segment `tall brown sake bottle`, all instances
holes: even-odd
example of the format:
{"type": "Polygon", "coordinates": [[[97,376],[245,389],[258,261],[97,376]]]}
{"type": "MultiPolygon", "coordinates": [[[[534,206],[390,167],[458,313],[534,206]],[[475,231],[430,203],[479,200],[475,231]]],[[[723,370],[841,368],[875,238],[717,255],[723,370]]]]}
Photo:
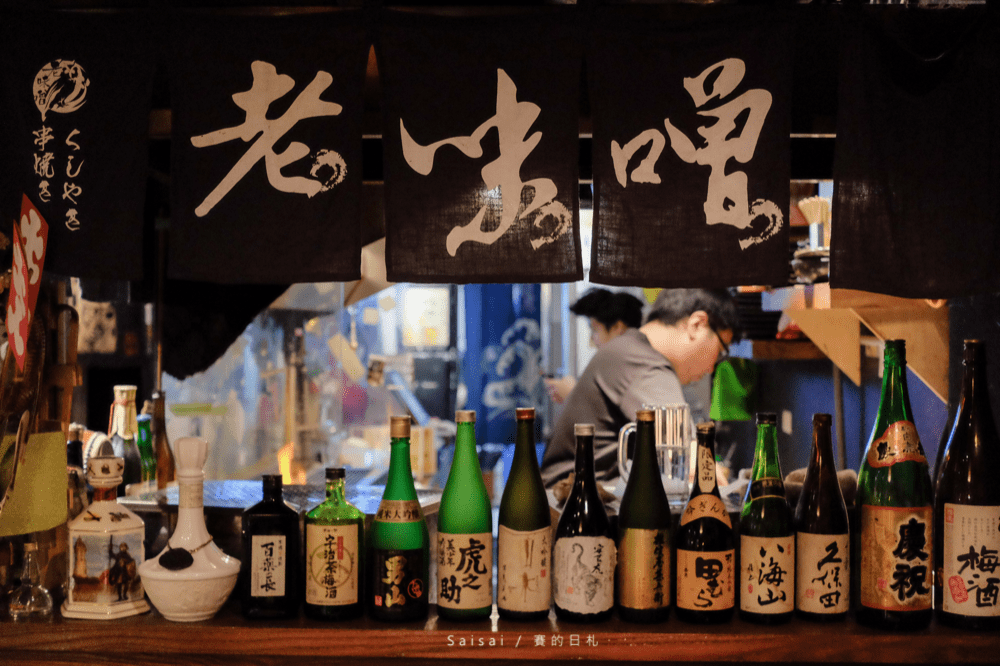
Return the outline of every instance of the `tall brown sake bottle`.
{"type": "Polygon", "coordinates": [[[867,450],[860,469],[857,501],[860,538],[854,556],[859,559],[857,582],[858,622],[865,625],[885,629],[918,629],[928,626],[932,615],[933,518],[932,491],[928,463],[915,426],[906,383],[905,344],[903,340],[887,340],[885,344],[883,381],[879,407],[867,450]]]}
{"type": "Polygon", "coordinates": [[[813,417],[813,438],[810,458],[800,497],[794,514],[794,525],[796,532],[796,615],[801,618],[819,622],[844,620],[850,606],[850,541],[848,512],[837,476],[832,448],[831,427],[832,418],[830,414],[817,413],[813,417]]]}
{"type": "Polygon", "coordinates": [[[1000,560],[1000,485],[996,476],[1000,473],[1000,442],[993,417],[988,388],[985,344],[977,340],[966,340],[964,350],[964,373],[961,403],[946,445],[936,482],[934,509],[935,613],[940,623],[967,629],[995,630],[1000,627],[1000,560]]]}

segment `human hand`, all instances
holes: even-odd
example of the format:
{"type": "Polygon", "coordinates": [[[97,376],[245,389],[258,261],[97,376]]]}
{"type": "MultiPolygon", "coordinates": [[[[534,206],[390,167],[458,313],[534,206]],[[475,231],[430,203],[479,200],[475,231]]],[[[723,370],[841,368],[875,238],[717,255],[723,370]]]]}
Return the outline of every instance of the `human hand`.
{"type": "Polygon", "coordinates": [[[562,404],[576,385],[576,379],[568,375],[560,378],[544,378],[545,385],[551,399],[557,404],[562,404]]]}

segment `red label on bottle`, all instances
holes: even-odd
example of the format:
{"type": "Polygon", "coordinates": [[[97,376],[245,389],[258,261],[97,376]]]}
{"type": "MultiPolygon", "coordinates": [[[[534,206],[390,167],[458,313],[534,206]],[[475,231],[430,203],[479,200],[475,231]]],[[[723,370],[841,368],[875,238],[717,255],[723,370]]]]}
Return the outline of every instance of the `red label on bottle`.
{"type": "Polygon", "coordinates": [[[868,449],[867,462],[873,468],[887,467],[900,462],[911,461],[927,463],[926,458],[922,449],[916,427],[911,421],[899,421],[890,425],[880,438],[872,442],[868,449]]]}
{"type": "Polygon", "coordinates": [[[953,600],[957,603],[964,603],[969,600],[969,595],[961,576],[955,575],[948,579],[949,590],[953,600]]]}

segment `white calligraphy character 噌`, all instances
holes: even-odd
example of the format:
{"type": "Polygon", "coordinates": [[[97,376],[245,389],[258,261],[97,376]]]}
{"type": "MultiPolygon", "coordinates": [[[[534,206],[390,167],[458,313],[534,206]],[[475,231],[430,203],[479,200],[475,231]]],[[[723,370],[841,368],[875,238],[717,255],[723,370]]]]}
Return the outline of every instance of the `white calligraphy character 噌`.
{"type": "Polygon", "coordinates": [[[453,227],[446,239],[446,249],[450,256],[455,256],[460,246],[469,240],[491,246],[519,220],[527,220],[535,216],[534,226],[543,234],[530,240],[533,249],[554,241],[570,229],[571,221],[569,213],[563,204],[554,200],[558,191],[552,179],[540,178],[522,182],[520,172],[524,161],[540,142],[543,132],[528,133],[541,111],[540,107],[530,102],[517,102],[517,87],[503,69],[498,69],[496,114],[478,127],[472,135],[449,138],[424,146],[414,141],[400,119],[401,138],[404,157],[413,170],[427,176],[432,170],[435,153],[443,145],[455,146],[467,157],[478,158],[483,156],[482,141],[489,130],[496,127],[499,138],[499,157],[482,168],[481,174],[489,195],[494,198],[499,191],[502,211],[499,225],[491,231],[483,231],[483,222],[490,205],[484,205],[467,225],[453,227]],[[529,203],[522,203],[522,190],[532,188],[534,192],[529,203]],[[556,222],[552,228],[543,227],[546,219],[556,222]]]}
{"type": "Polygon", "coordinates": [[[281,171],[285,166],[308,156],[311,150],[307,145],[293,140],[281,154],[275,151],[275,145],[298,121],[309,118],[340,115],[342,105],[321,100],[320,96],[334,80],[329,73],[319,70],[311,83],[299,94],[281,117],[269,120],[266,114],[271,104],[291,91],[296,83],[289,75],[279,75],[272,64],[255,60],[251,65],[253,80],[251,90],[231,95],[235,104],[246,112],[246,119],[242,125],[219,130],[190,138],[193,146],[201,148],[239,139],[247,143],[258,137],[251,147],[216,187],[195,210],[196,216],[203,217],[244,177],[257,162],[264,160],[268,180],[272,187],[283,192],[304,194],[310,197],[333,188],[346,177],[346,165],[340,155],[333,151],[321,150],[316,153],[310,173],[314,178],[284,176],[281,171]],[[316,178],[322,169],[333,173],[327,178],[316,178]]]}

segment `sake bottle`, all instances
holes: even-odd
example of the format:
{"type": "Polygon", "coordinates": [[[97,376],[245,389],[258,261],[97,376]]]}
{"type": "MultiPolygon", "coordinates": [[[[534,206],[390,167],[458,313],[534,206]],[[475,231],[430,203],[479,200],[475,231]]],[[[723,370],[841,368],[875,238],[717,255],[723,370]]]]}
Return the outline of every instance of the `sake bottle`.
{"type": "Polygon", "coordinates": [[[719,492],[716,478],[714,449],[715,429],[714,423],[706,422],[697,424],[697,446],[695,475],[690,497],[679,520],[676,539],[676,611],[678,619],[694,623],[716,623],[729,621],[733,615],[735,603],[734,572],[735,566],[735,539],[728,511],[719,492]]]}
{"type": "Polygon", "coordinates": [[[385,621],[403,621],[424,619],[428,616],[429,550],[429,532],[414,487],[410,458],[410,416],[392,416],[390,420],[390,462],[386,487],[371,529],[371,565],[368,613],[372,618],[385,621]]]}
{"type": "Polygon", "coordinates": [[[575,478],[556,528],[553,562],[553,598],[556,615],[560,619],[579,622],[593,622],[605,620],[611,617],[614,600],[614,578],[616,566],[616,549],[613,530],[598,491],[594,468],[594,424],[575,424],[574,429],[576,441],[575,478]]]}
{"type": "Polygon", "coordinates": [[[792,512],[786,500],[778,453],[777,432],[777,415],[773,413],[757,413],[757,436],[750,484],[746,492],[740,518],[740,615],[743,620],[763,624],[775,624],[789,621],[794,611],[795,589],[795,537],[792,512]]]}
{"type": "Polygon", "coordinates": [[[121,457],[124,461],[123,481],[117,491],[119,497],[140,492],[142,480],[142,465],[141,456],[137,443],[137,416],[135,400],[137,385],[117,385],[113,387],[114,399],[110,409],[109,422],[107,435],[111,442],[116,456],[121,457]]]}
{"type": "Polygon", "coordinates": [[[363,600],[362,585],[364,581],[365,553],[364,530],[365,514],[346,500],[345,483],[346,470],[342,468],[326,468],[325,473],[325,500],[308,511],[305,517],[305,616],[321,620],[342,620],[360,616],[363,612],[363,600]]]}
{"type": "Polygon", "coordinates": [[[478,460],[475,432],[475,410],[457,410],[455,419],[457,427],[453,459],[439,507],[437,543],[438,615],[442,618],[452,620],[488,619],[492,611],[493,540],[492,535],[492,508],[478,460]]]}
{"type": "Polygon", "coordinates": [[[905,343],[901,340],[887,340],[885,344],[883,381],[879,406],[866,454],[860,466],[857,500],[860,538],[855,557],[859,560],[857,581],[859,586],[857,619],[861,624],[886,629],[913,629],[927,627],[932,615],[933,518],[932,491],[928,465],[913,419],[906,382],[905,343]]]}
{"type": "Polygon", "coordinates": [[[628,480],[619,508],[617,543],[618,559],[616,575],[616,600],[619,617],[627,622],[652,623],[665,620],[669,613],[671,602],[671,542],[670,537],[671,515],[657,460],[654,410],[641,409],[636,414],[635,452],[628,480]]]}
{"type": "Polygon", "coordinates": [[[517,408],[515,412],[516,422],[515,448],[510,471],[500,502],[498,522],[498,579],[497,602],[499,617],[509,620],[542,621],[548,616],[551,603],[551,517],[548,500],[541,477],[535,446],[535,408],[517,408]]]}
{"type": "Polygon", "coordinates": [[[147,414],[139,414],[137,418],[137,435],[136,440],[138,449],[140,453],[141,469],[141,483],[139,487],[139,493],[153,492],[157,490],[156,474],[157,464],[152,444],[151,425],[152,416],[147,414]]]}
{"type": "Polygon", "coordinates": [[[818,622],[844,620],[850,606],[850,538],[848,513],[839,482],[833,456],[831,432],[831,414],[818,413],[813,415],[813,438],[810,458],[794,517],[796,536],[796,613],[798,617],[818,622]]]}
{"type": "Polygon", "coordinates": [[[247,618],[288,618],[297,616],[302,597],[301,566],[301,537],[298,512],[283,500],[282,475],[265,475],[262,479],[263,500],[244,510],[242,517],[242,567],[239,583],[242,614],[247,618]]]}
{"type": "Polygon", "coordinates": [[[997,477],[1000,472],[1000,445],[989,396],[985,344],[977,340],[966,340],[964,344],[964,375],[960,407],[948,438],[936,482],[934,506],[935,613],[940,623],[967,629],[995,630],[1000,627],[1000,605],[997,600],[1000,589],[1000,484],[997,477]]]}

